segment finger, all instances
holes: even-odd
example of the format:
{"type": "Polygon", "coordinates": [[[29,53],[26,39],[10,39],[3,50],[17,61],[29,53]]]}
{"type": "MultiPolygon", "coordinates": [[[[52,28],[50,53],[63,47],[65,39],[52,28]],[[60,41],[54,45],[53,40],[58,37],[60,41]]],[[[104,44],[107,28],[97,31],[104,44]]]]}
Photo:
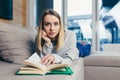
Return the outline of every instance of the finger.
{"type": "Polygon", "coordinates": [[[52,61],[51,64],[54,64],[55,63],[55,59],[53,55],[51,54],[52,61]]]}
{"type": "Polygon", "coordinates": [[[41,59],[41,63],[44,63],[45,61],[49,56],[50,55],[47,55],[41,59]]]}
{"type": "Polygon", "coordinates": [[[46,33],[42,30],[42,38],[44,39],[46,37],[46,33]]]}
{"type": "Polygon", "coordinates": [[[43,29],[42,32],[43,36],[45,33],[45,31],[43,29]]]}
{"type": "Polygon", "coordinates": [[[53,58],[52,64],[55,64],[55,60],[53,58]]]}
{"type": "Polygon", "coordinates": [[[54,59],[53,55],[49,55],[49,56],[44,63],[46,65],[52,64],[54,60],[54,59]]]}
{"type": "Polygon", "coordinates": [[[47,63],[47,65],[52,64],[56,63],[55,62],[54,56],[50,54],[48,55],[46,55],[41,61],[42,64],[46,65],[47,63]]]}
{"type": "Polygon", "coordinates": [[[47,65],[54,64],[55,62],[54,56],[51,55],[49,58],[47,65]]]}
{"type": "Polygon", "coordinates": [[[45,65],[49,64],[49,62],[51,59],[51,57],[47,57],[49,58],[46,58],[46,60],[44,60],[43,64],[45,65]]]}
{"type": "Polygon", "coordinates": [[[48,66],[54,61],[51,59],[50,58],[46,64],[46,66],[48,66]]]}

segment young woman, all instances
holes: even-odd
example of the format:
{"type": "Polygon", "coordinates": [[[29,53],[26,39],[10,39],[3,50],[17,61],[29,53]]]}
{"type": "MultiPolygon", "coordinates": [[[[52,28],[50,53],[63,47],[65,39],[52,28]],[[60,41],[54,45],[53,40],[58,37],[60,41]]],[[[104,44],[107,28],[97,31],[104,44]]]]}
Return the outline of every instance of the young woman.
{"type": "Polygon", "coordinates": [[[41,57],[42,58],[41,63],[47,65],[57,63],[64,63],[71,64],[73,60],[78,58],[79,55],[77,54],[79,53],[76,47],[76,36],[74,32],[68,30],[64,30],[63,27],[61,19],[59,14],[55,11],[51,9],[48,9],[44,11],[40,21],[40,25],[38,29],[38,32],[36,40],[37,42],[38,53],[41,57]]]}

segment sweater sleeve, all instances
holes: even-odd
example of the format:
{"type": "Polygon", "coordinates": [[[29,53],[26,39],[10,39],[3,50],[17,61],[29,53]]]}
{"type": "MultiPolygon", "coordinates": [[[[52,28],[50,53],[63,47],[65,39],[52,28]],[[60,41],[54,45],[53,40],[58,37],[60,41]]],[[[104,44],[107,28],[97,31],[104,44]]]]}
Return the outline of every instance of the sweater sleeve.
{"type": "Polygon", "coordinates": [[[77,48],[76,47],[76,36],[74,32],[70,31],[66,36],[66,41],[65,39],[64,47],[62,48],[64,48],[62,52],[63,54],[61,56],[57,54],[53,54],[55,58],[55,63],[65,63],[70,64],[74,61],[72,60],[78,59],[79,55],[77,54],[79,53],[77,48]]]}
{"type": "Polygon", "coordinates": [[[58,63],[67,64],[72,64],[72,61],[68,58],[65,59],[60,56],[56,54],[53,54],[53,55],[55,59],[55,63],[60,64],[58,63]]]}
{"type": "Polygon", "coordinates": [[[53,44],[52,43],[48,45],[46,42],[43,46],[43,55],[45,55],[50,54],[53,48],[53,44]]]}

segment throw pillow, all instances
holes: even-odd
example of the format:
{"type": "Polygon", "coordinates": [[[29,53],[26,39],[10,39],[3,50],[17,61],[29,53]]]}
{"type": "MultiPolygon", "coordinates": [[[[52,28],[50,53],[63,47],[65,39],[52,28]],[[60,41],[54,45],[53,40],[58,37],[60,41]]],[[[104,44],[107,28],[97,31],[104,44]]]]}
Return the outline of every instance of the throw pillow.
{"type": "Polygon", "coordinates": [[[26,30],[25,28],[20,27],[13,25],[8,24],[0,22],[0,59],[8,62],[21,64],[22,63],[24,59],[28,58],[31,54],[35,52],[35,36],[37,35],[34,35],[34,32],[26,30]]]}
{"type": "Polygon", "coordinates": [[[79,42],[75,43],[77,44],[77,47],[79,51],[79,57],[85,57],[90,55],[91,49],[91,45],[89,44],[84,44],[84,45],[79,42]]]}

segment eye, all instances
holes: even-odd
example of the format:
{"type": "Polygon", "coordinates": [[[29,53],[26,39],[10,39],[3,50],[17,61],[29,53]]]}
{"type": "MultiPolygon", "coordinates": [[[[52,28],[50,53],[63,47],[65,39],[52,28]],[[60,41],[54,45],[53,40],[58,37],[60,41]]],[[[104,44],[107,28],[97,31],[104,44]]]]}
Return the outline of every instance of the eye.
{"type": "Polygon", "coordinates": [[[44,26],[49,26],[51,24],[49,23],[44,23],[44,26]]]}
{"type": "Polygon", "coordinates": [[[55,22],[54,25],[57,26],[60,24],[57,22],[55,22]]]}

